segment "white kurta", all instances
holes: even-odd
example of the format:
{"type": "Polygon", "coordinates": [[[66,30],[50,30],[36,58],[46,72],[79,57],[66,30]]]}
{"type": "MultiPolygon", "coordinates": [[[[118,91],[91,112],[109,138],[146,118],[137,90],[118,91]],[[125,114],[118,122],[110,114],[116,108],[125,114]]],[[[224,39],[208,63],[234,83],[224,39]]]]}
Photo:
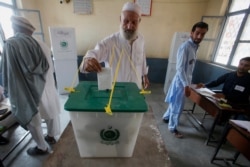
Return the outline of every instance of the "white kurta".
{"type": "Polygon", "coordinates": [[[144,38],[140,35],[138,35],[138,37],[133,43],[133,45],[130,44],[128,40],[124,39],[120,34],[121,33],[117,32],[107,37],[96,45],[96,46],[93,50],[89,50],[86,54],[84,58],[80,68],[82,73],[83,71],[83,65],[84,59],[88,57],[92,57],[96,58],[99,62],[109,62],[113,72],[113,76],[114,76],[120,56],[122,56],[121,63],[119,69],[119,71],[116,82],[132,82],[136,83],[139,88],[142,88],[142,76],[147,75],[148,71],[148,66],[147,68],[144,44],[144,38]],[[133,65],[130,64],[132,63],[133,65]]]}
{"type": "Polygon", "coordinates": [[[51,56],[51,52],[49,48],[42,42],[38,40],[37,41],[40,45],[49,63],[49,69],[46,76],[46,81],[45,86],[41,99],[39,106],[39,111],[40,113],[42,118],[47,120],[48,119],[54,119],[57,117],[59,117],[60,110],[60,106],[59,97],[55,84],[54,76],[53,74],[54,72],[54,68],[51,56]]]}

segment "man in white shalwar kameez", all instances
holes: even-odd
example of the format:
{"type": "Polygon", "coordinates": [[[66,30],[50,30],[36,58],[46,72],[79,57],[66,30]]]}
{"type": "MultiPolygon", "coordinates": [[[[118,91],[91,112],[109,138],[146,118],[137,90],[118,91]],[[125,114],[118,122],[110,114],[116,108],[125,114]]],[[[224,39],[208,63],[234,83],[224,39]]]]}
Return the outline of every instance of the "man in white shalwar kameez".
{"type": "Polygon", "coordinates": [[[43,155],[48,153],[48,146],[46,141],[50,144],[55,135],[59,134],[59,117],[58,113],[60,112],[58,97],[52,77],[53,77],[53,66],[51,62],[50,54],[46,50],[44,46],[40,44],[31,36],[35,29],[28,20],[22,17],[12,16],[11,18],[12,24],[15,34],[13,37],[6,40],[3,50],[2,68],[3,76],[3,85],[7,92],[8,93],[11,105],[11,109],[21,126],[29,130],[37,146],[28,149],[27,152],[30,155],[43,155]],[[44,139],[43,132],[41,125],[43,117],[47,124],[48,134],[44,139]]]}
{"type": "Polygon", "coordinates": [[[137,32],[138,27],[141,20],[141,11],[139,5],[135,3],[131,2],[126,2],[123,6],[120,18],[120,31],[113,34],[107,37],[98,43],[93,50],[89,50],[84,57],[80,67],[80,72],[101,72],[101,67],[100,62],[108,62],[110,67],[112,68],[113,76],[115,76],[115,73],[118,67],[119,69],[116,81],[119,82],[132,82],[136,83],[139,88],[147,88],[149,85],[149,81],[147,76],[148,68],[146,62],[145,50],[144,45],[144,39],[142,35],[137,32]],[[118,61],[122,55],[120,66],[118,66],[118,61]]]}
{"type": "Polygon", "coordinates": [[[39,106],[38,108],[42,118],[44,119],[47,125],[47,135],[44,139],[50,144],[55,144],[56,141],[54,137],[60,134],[60,121],[59,117],[60,111],[60,105],[59,98],[55,83],[54,74],[53,76],[54,70],[54,66],[52,61],[51,52],[51,51],[46,44],[41,41],[36,39],[43,51],[47,59],[50,68],[48,69],[47,74],[45,80],[46,80],[44,89],[39,106]]]}
{"type": "Polygon", "coordinates": [[[197,22],[192,28],[189,40],[185,42],[178,48],[176,69],[177,71],[170,86],[167,94],[165,100],[165,102],[169,103],[168,110],[164,113],[163,117],[163,121],[167,123],[168,123],[168,128],[172,134],[173,133],[177,138],[182,138],[183,136],[177,129],[177,127],[179,122],[179,118],[182,112],[184,105],[185,100],[185,96],[189,97],[190,93],[190,89],[189,86],[191,85],[192,77],[192,75],[196,60],[196,53],[200,42],[201,42],[205,35],[208,30],[208,26],[207,23],[201,22],[197,22]]]}

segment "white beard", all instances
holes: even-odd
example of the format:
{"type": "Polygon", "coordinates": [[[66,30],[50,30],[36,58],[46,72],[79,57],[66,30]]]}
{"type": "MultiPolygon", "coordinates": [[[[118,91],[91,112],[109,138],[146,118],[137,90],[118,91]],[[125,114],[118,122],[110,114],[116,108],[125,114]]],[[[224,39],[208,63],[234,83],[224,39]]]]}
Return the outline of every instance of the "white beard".
{"type": "Polygon", "coordinates": [[[121,26],[120,28],[120,32],[122,36],[122,37],[129,41],[132,41],[136,39],[137,37],[137,33],[138,35],[137,31],[132,32],[134,33],[129,32],[125,32],[122,28],[121,26]]]}

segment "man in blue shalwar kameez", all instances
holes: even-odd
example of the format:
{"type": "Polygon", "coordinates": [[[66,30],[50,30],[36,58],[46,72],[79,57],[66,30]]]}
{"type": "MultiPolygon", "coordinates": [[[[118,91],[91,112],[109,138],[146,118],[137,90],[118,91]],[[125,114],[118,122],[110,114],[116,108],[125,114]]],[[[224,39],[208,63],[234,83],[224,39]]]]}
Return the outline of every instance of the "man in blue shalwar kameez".
{"type": "Polygon", "coordinates": [[[168,128],[172,134],[173,133],[177,138],[182,138],[183,136],[177,129],[178,124],[180,115],[182,112],[184,105],[185,100],[185,96],[189,97],[190,93],[190,89],[189,86],[191,85],[192,75],[192,74],[196,60],[196,53],[200,42],[201,42],[205,35],[208,30],[208,24],[204,22],[199,22],[195,24],[194,24],[191,31],[189,40],[185,42],[178,48],[176,69],[177,71],[174,77],[167,94],[165,100],[165,102],[169,103],[168,110],[164,113],[163,117],[163,121],[168,123],[168,128]]]}

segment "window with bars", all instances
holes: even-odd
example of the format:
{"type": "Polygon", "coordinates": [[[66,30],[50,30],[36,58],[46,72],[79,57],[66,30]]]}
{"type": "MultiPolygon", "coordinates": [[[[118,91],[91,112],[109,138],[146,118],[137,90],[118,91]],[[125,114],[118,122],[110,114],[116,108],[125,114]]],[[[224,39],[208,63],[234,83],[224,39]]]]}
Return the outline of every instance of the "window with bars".
{"type": "Polygon", "coordinates": [[[14,12],[13,11],[13,7],[12,0],[0,0],[0,16],[4,16],[5,17],[0,17],[0,52],[1,54],[4,42],[5,39],[11,37],[13,34],[13,32],[10,21],[10,17],[12,16],[14,12]]]}
{"type": "Polygon", "coordinates": [[[10,19],[12,15],[15,15],[22,16],[28,19],[36,29],[34,33],[33,32],[33,36],[42,41],[44,41],[44,36],[41,19],[40,13],[41,12],[37,10],[17,9],[16,6],[15,0],[0,0],[0,16],[4,16],[5,17],[0,17],[0,53],[1,53],[3,46],[3,41],[8,38],[12,36],[13,36],[14,33],[12,27],[10,19]]]}
{"type": "Polygon", "coordinates": [[[250,4],[250,0],[231,0],[229,4],[229,10],[228,10],[225,18],[226,18],[221,36],[218,43],[217,48],[215,48],[215,52],[213,62],[228,66],[234,67],[238,66],[238,63],[241,58],[245,57],[250,56],[250,4]]]}

